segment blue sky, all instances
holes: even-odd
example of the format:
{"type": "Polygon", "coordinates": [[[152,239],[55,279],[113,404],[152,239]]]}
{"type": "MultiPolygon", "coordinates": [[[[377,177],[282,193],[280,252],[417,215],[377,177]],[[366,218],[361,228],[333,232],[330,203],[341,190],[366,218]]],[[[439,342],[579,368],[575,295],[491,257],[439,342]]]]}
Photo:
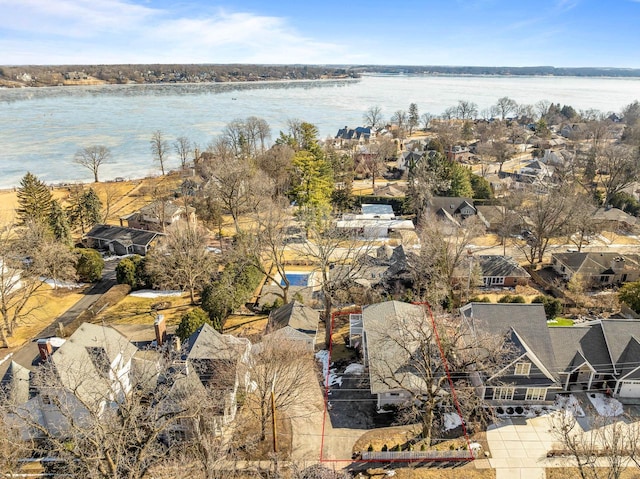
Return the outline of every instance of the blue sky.
{"type": "Polygon", "coordinates": [[[380,2],[376,0],[178,0],[0,0],[0,64],[191,63],[290,63],[520,66],[550,65],[562,66],[640,67],[640,0],[405,0],[380,2]]]}

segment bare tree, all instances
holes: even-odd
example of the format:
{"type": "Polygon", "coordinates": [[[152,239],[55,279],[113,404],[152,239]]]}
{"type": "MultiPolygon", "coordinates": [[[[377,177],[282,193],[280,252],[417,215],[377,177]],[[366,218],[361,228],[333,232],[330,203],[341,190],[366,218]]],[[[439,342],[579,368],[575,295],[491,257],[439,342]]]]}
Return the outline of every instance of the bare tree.
{"type": "Polygon", "coordinates": [[[0,232],[0,313],[2,320],[0,327],[0,345],[8,348],[8,340],[14,333],[17,327],[24,321],[33,315],[36,310],[43,306],[38,294],[45,284],[41,278],[49,268],[44,268],[50,264],[45,258],[49,248],[44,247],[44,243],[51,241],[44,231],[44,226],[35,221],[27,224],[25,229],[17,230],[11,227],[4,229],[0,232]]]}
{"type": "Polygon", "coordinates": [[[526,194],[520,197],[519,204],[516,211],[520,218],[521,224],[528,225],[529,229],[525,241],[516,244],[532,265],[536,262],[541,263],[551,239],[564,235],[574,204],[571,200],[571,194],[563,189],[556,189],[545,195],[526,194]]]}
{"type": "Polygon", "coordinates": [[[384,138],[377,142],[369,145],[369,155],[365,161],[369,171],[371,172],[372,180],[372,187],[375,188],[375,182],[376,176],[381,176],[386,170],[386,162],[391,159],[395,158],[397,150],[396,144],[392,139],[384,138]]]}
{"type": "Polygon", "coordinates": [[[339,293],[347,289],[360,274],[367,263],[360,260],[366,257],[374,246],[371,241],[361,242],[354,233],[337,228],[329,219],[320,219],[309,223],[308,230],[308,241],[300,245],[292,246],[293,250],[312,261],[317,275],[322,296],[323,308],[323,319],[326,325],[325,341],[328,346],[330,342],[330,321],[336,299],[339,293]]]}
{"type": "Polygon", "coordinates": [[[208,237],[206,231],[187,222],[179,222],[174,225],[158,246],[147,256],[146,267],[154,285],[161,287],[176,287],[184,291],[189,291],[191,303],[195,305],[195,293],[209,281],[214,270],[215,262],[212,255],[207,251],[208,237]]]}
{"type": "Polygon", "coordinates": [[[552,104],[550,101],[545,99],[546,100],[541,100],[536,103],[535,105],[535,109],[540,119],[544,118],[547,115],[552,104]]]}
{"type": "Polygon", "coordinates": [[[584,245],[588,243],[589,237],[598,233],[602,230],[602,223],[596,220],[594,216],[599,207],[594,203],[593,196],[586,194],[576,194],[571,197],[573,204],[571,208],[572,213],[568,219],[566,234],[567,233],[568,241],[576,245],[578,252],[581,252],[584,245]]]}
{"type": "Polygon", "coordinates": [[[425,131],[429,129],[432,120],[434,119],[434,115],[428,112],[424,113],[420,116],[420,117],[423,127],[425,131]]]}
{"type": "Polygon", "coordinates": [[[241,230],[239,222],[240,215],[255,208],[255,205],[262,200],[262,188],[266,186],[265,182],[256,177],[247,161],[240,158],[224,156],[217,159],[208,166],[207,175],[209,180],[206,189],[209,195],[219,199],[233,219],[236,232],[241,230]]]}
{"type": "Polygon", "coordinates": [[[190,158],[193,150],[193,146],[191,142],[188,137],[183,136],[179,136],[173,144],[175,152],[180,160],[182,169],[185,169],[190,158]]]}
{"type": "Polygon", "coordinates": [[[514,113],[517,109],[517,104],[514,100],[510,98],[505,96],[498,99],[495,108],[498,113],[503,121],[507,118],[510,113],[514,113]]]}
{"type": "Polygon", "coordinates": [[[169,153],[169,142],[165,139],[164,135],[161,130],[156,130],[152,135],[150,142],[151,148],[151,152],[153,156],[155,161],[157,161],[160,167],[162,175],[165,175],[165,166],[168,159],[169,153]]]}
{"type": "Polygon", "coordinates": [[[390,389],[403,391],[410,397],[400,407],[399,421],[409,423],[419,422],[422,429],[422,438],[428,446],[433,442],[434,435],[443,429],[445,414],[461,415],[466,424],[488,412],[466,378],[466,373],[472,365],[482,371],[499,371],[505,364],[511,352],[503,337],[478,335],[471,341],[459,317],[443,314],[434,317],[428,306],[407,305],[396,318],[383,318],[371,325],[367,331],[368,342],[375,341],[375,348],[368,348],[370,375],[390,389]],[[447,374],[447,370],[455,372],[453,377],[447,374]]]}
{"type": "Polygon", "coordinates": [[[478,113],[478,109],[477,105],[473,102],[466,100],[459,100],[456,110],[457,110],[457,117],[462,120],[470,120],[475,118],[478,113]]]}
{"type": "Polygon", "coordinates": [[[290,147],[286,145],[275,145],[256,158],[257,165],[260,169],[273,183],[275,196],[283,196],[289,191],[292,181],[291,177],[292,161],[294,154],[294,150],[290,147]]]}
{"type": "Polygon", "coordinates": [[[484,228],[481,222],[476,218],[469,218],[462,224],[456,224],[437,218],[432,212],[422,217],[419,227],[420,244],[421,244],[420,252],[411,269],[413,278],[415,297],[428,301],[433,305],[441,305],[448,301],[450,305],[453,298],[455,272],[467,255],[469,246],[472,240],[484,233],[484,228]]]}
{"type": "Polygon", "coordinates": [[[241,245],[247,252],[246,257],[253,261],[253,265],[266,276],[268,281],[276,285],[281,291],[275,295],[281,299],[283,304],[289,303],[289,290],[291,285],[287,275],[287,260],[288,256],[287,229],[293,219],[286,209],[287,200],[283,197],[263,203],[257,212],[254,230],[241,237],[241,245]]]}
{"type": "Polygon", "coordinates": [[[253,116],[249,116],[245,121],[245,127],[248,140],[251,146],[251,150],[253,155],[257,154],[258,152],[263,153],[265,152],[265,143],[268,137],[269,138],[271,133],[269,124],[264,119],[253,116]],[[258,151],[258,142],[260,144],[260,148],[258,151]]]}
{"type": "Polygon", "coordinates": [[[366,126],[370,126],[371,128],[375,129],[382,126],[383,122],[382,111],[381,107],[377,106],[372,106],[367,109],[363,116],[363,120],[366,126]]]}
{"type": "Polygon", "coordinates": [[[87,147],[77,151],[74,158],[74,162],[90,170],[94,176],[94,180],[96,183],[99,181],[98,176],[99,167],[104,164],[109,162],[112,153],[108,147],[101,145],[97,145],[95,146],[87,147]]]}
{"type": "Polygon", "coordinates": [[[122,372],[120,362],[115,366],[101,363],[105,377],[111,381],[108,387],[96,383],[95,374],[91,374],[92,361],[82,362],[61,370],[55,361],[44,362],[34,373],[31,385],[39,394],[26,403],[17,403],[6,396],[0,399],[0,416],[38,440],[33,451],[39,455],[55,459],[53,473],[77,477],[113,479],[119,478],[140,479],[147,476],[149,469],[172,459],[178,451],[187,449],[204,436],[211,437],[214,431],[209,420],[221,405],[219,397],[214,390],[197,385],[197,380],[181,367],[177,353],[169,353],[164,357],[158,355],[155,360],[138,361],[135,374],[122,372]],[[43,421],[38,412],[45,407],[49,418],[56,418],[55,424],[43,421]]]}
{"type": "Polygon", "coordinates": [[[408,124],[408,116],[406,111],[402,110],[398,110],[391,116],[391,123],[396,125],[397,128],[396,131],[397,138],[404,139],[406,135],[406,131],[408,124]]]}
{"type": "Polygon", "coordinates": [[[633,464],[638,465],[640,449],[638,445],[640,440],[640,429],[636,423],[627,424],[615,417],[600,416],[592,420],[589,430],[585,431],[575,418],[575,411],[568,409],[562,409],[551,416],[551,431],[562,447],[560,453],[568,455],[572,460],[570,464],[578,469],[578,473],[582,479],[619,479],[626,468],[633,464]],[[603,461],[606,467],[602,467],[603,461]]]}
{"type": "Polygon", "coordinates": [[[636,181],[640,176],[640,163],[637,149],[620,145],[607,145],[596,153],[596,164],[598,177],[600,184],[604,187],[605,191],[604,203],[607,204],[614,195],[636,181]]]}
{"type": "Polygon", "coordinates": [[[272,415],[272,403],[271,399],[272,391],[276,412],[285,414],[292,411],[293,407],[304,401],[309,391],[307,385],[309,380],[313,380],[313,357],[312,352],[304,342],[284,339],[276,336],[266,337],[250,358],[249,368],[253,389],[247,396],[246,401],[247,409],[258,418],[260,439],[263,442],[267,436],[267,432],[272,415]]]}

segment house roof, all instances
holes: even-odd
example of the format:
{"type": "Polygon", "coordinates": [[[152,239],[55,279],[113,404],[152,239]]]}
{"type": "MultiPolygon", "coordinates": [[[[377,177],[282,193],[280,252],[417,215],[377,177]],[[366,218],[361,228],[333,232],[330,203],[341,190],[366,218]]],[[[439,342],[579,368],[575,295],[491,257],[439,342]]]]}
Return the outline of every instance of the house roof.
{"type": "Polygon", "coordinates": [[[573,273],[589,276],[604,274],[613,274],[626,270],[637,270],[640,266],[640,256],[635,254],[625,254],[610,252],[573,252],[569,253],[553,253],[551,257],[561,263],[573,273]]]}
{"type": "Polygon", "coordinates": [[[163,207],[164,209],[163,214],[168,217],[172,216],[181,212],[184,211],[184,207],[173,202],[169,200],[157,200],[144,206],[138,210],[140,214],[148,215],[154,217],[158,217],[163,207]]]}
{"type": "Polygon", "coordinates": [[[484,277],[509,277],[530,278],[529,273],[523,268],[511,257],[499,255],[480,255],[475,257],[479,264],[484,277]]]}
{"type": "MultiPolygon", "coordinates": [[[[570,372],[581,364],[574,357],[577,353],[583,358],[600,374],[615,374],[619,377],[623,377],[640,367],[640,319],[606,319],[583,324],[578,326],[555,328],[552,337],[552,341],[559,367],[566,372],[570,372]]],[[[640,373],[634,372],[633,376],[640,377],[640,373]]]]}
{"type": "Polygon", "coordinates": [[[474,211],[476,210],[472,198],[456,197],[432,197],[429,201],[429,207],[434,211],[442,210],[452,215],[459,214],[461,209],[466,206],[471,207],[474,211]]]}
{"type": "Polygon", "coordinates": [[[395,216],[392,205],[384,204],[362,204],[361,211],[363,215],[388,215],[395,216]]]}
{"type": "MultiPolygon", "coordinates": [[[[408,336],[408,329],[415,320],[420,324],[426,324],[427,319],[422,306],[396,301],[389,301],[365,306],[362,311],[363,327],[366,337],[366,348],[369,366],[371,392],[375,394],[404,387],[408,389],[420,388],[422,381],[414,372],[410,365],[411,359],[406,348],[411,349],[411,344],[400,346],[399,342],[403,340],[403,335],[408,336]]],[[[406,341],[412,341],[407,336],[406,341]]]]}
{"type": "Polygon", "coordinates": [[[204,324],[195,332],[189,337],[185,345],[183,357],[187,360],[212,359],[223,360],[239,360],[241,356],[247,349],[250,343],[247,339],[233,336],[221,334],[208,324],[204,324]]]}
{"type": "Polygon", "coordinates": [[[4,375],[0,381],[0,387],[11,401],[16,404],[21,404],[26,402],[29,398],[30,374],[31,374],[30,370],[14,361],[11,361],[4,375]]]}
{"type": "Polygon", "coordinates": [[[555,354],[551,344],[551,337],[547,326],[544,306],[540,303],[523,304],[517,303],[474,303],[462,307],[460,311],[469,322],[474,331],[497,336],[516,335],[520,344],[532,358],[537,358],[544,369],[555,379],[557,370],[555,354]]]}
{"type": "Polygon", "coordinates": [[[128,245],[147,246],[159,236],[163,236],[161,233],[131,228],[108,225],[102,224],[98,224],[91,229],[84,237],[107,242],[117,242],[123,245],[128,245]]]}
{"type": "Polygon", "coordinates": [[[613,372],[613,367],[604,335],[601,327],[579,326],[572,327],[561,327],[553,328],[553,333],[551,336],[552,345],[554,350],[559,371],[571,372],[586,361],[599,373],[604,374],[613,372]]]}
{"type": "Polygon", "coordinates": [[[133,357],[137,349],[127,338],[111,327],[83,323],[64,343],[61,347],[52,354],[51,358],[62,385],[73,392],[85,404],[95,406],[108,398],[113,388],[114,379],[109,377],[111,372],[121,370],[133,357]]]}
{"type": "Polygon", "coordinates": [[[592,218],[597,221],[613,221],[622,223],[626,223],[630,225],[636,224],[637,220],[636,218],[617,208],[600,208],[596,210],[592,218]]]}
{"type": "Polygon", "coordinates": [[[315,310],[295,300],[271,312],[269,316],[269,330],[272,331],[288,327],[306,335],[315,338],[317,331],[319,320],[319,313],[315,310]]]}

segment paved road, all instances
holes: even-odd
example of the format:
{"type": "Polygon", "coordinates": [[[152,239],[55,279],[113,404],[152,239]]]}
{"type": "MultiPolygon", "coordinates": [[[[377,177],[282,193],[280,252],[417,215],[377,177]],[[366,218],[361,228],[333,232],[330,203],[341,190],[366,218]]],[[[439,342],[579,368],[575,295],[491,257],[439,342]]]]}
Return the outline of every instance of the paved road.
{"type": "MultiPolygon", "coordinates": [[[[59,324],[67,325],[74,321],[81,313],[87,310],[107,291],[116,284],[115,268],[118,261],[109,261],[105,263],[102,279],[87,291],[83,297],[34,337],[37,338],[43,338],[55,336],[59,335],[59,324]]],[[[13,353],[11,360],[26,367],[31,367],[38,356],[38,351],[35,339],[26,343],[13,353]]]]}

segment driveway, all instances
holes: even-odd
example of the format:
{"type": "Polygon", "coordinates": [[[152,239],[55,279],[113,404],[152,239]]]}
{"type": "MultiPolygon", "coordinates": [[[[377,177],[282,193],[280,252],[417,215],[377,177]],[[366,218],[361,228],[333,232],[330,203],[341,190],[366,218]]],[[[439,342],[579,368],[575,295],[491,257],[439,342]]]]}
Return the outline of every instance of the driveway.
{"type": "Polygon", "coordinates": [[[545,468],[550,466],[549,461],[546,456],[547,452],[558,442],[550,432],[551,428],[550,415],[544,415],[535,418],[527,419],[523,418],[503,419],[499,424],[490,426],[486,435],[491,454],[489,461],[491,467],[496,469],[496,479],[542,479],[546,477],[545,468]]]}

